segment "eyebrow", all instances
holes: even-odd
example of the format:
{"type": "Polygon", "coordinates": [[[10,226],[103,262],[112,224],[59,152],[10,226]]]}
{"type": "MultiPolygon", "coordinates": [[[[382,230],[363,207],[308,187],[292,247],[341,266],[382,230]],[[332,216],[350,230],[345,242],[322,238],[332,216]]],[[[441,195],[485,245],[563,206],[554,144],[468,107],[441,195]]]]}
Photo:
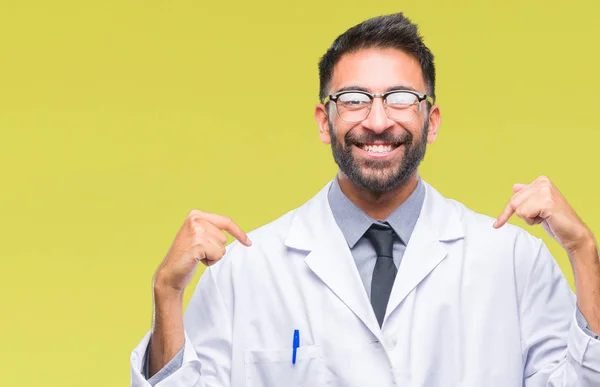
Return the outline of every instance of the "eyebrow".
{"type": "MultiPolygon", "coordinates": [[[[341,88],[334,93],[345,91],[362,91],[372,93],[370,92],[372,91],[367,88],[359,86],[353,85],[349,86],[346,86],[341,88]]],[[[414,88],[409,86],[403,85],[395,85],[397,86],[392,86],[385,89],[384,93],[386,93],[390,91],[401,90],[413,91],[417,92],[419,91],[414,88]]]]}

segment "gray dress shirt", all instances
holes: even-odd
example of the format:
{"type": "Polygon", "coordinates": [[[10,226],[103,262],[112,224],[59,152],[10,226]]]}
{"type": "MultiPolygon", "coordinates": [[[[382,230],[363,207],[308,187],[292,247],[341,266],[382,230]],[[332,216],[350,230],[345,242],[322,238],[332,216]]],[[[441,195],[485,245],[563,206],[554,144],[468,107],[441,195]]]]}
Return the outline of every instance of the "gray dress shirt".
{"type": "Polygon", "coordinates": [[[347,242],[368,296],[370,300],[371,280],[377,257],[375,250],[371,243],[363,236],[373,223],[377,221],[385,221],[390,225],[394,232],[393,257],[396,268],[400,267],[403,255],[420,213],[425,197],[425,188],[420,178],[414,192],[385,219],[373,219],[360,209],[342,192],[337,177],[333,182],[328,193],[328,199],[334,218],[347,242]]]}
{"type": "MultiPolygon", "coordinates": [[[[416,188],[410,196],[385,219],[373,219],[360,209],[343,193],[336,177],[332,183],[328,195],[328,201],[335,220],[345,238],[355,262],[366,292],[370,300],[371,280],[377,257],[374,247],[363,235],[374,222],[385,221],[391,226],[395,234],[393,246],[393,257],[396,268],[400,268],[403,255],[420,214],[425,197],[425,187],[420,177],[416,188]]],[[[183,360],[183,347],[168,364],[156,374],[148,379],[148,361],[149,351],[147,350],[144,364],[145,376],[153,387],[181,367],[183,360]]],[[[600,340],[600,336],[591,331],[585,319],[577,308],[576,315],[578,324],[585,333],[591,337],[600,340]]]]}

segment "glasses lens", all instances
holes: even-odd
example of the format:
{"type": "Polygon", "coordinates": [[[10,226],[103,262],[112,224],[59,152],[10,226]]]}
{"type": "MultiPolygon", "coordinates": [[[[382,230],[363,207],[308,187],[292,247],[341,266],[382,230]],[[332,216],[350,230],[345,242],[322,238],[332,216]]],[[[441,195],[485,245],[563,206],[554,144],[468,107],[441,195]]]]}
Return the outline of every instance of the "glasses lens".
{"type": "Polygon", "coordinates": [[[356,122],[363,121],[368,116],[371,105],[371,100],[369,96],[365,94],[354,92],[339,94],[336,104],[339,116],[343,120],[349,122],[356,122]]]}
{"type": "Polygon", "coordinates": [[[418,97],[412,93],[404,92],[395,92],[387,96],[385,101],[387,114],[390,119],[400,122],[407,122],[411,121],[416,117],[419,107],[418,97]]]}

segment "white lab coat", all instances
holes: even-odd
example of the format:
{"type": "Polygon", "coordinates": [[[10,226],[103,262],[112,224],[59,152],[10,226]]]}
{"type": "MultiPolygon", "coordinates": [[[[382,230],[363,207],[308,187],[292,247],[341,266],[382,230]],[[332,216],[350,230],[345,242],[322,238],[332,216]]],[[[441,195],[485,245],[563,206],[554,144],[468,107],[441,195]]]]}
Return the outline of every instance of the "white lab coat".
{"type": "MultiPolygon", "coordinates": [[[[575,299],[562,272],[541,240],[512,225],[497,230],[492,227],[493,219],[473,212],[458,202],[445,198],[427,183],[423,208],[403,257],[390,298],[384,323],[380,329],[347,244],[334,219],[327,200],[328,185],[301,207],[250,233],[253,246],[247,248],[236,242],[228,247],[226,256],[203,274],[186,311],[184,320],[186,335],[183,367],[156,386],[308,387],[321,386],[356,387],[402,386],[427,387],[484,387],[600,386],[600,341],[591,338],[578,327],[575,318],[575,299]],[[293,331],[301,332],[296,364],[292,365],[293,331]]],[[[140,372],[149,337],[149,332],[131,355],[131,386],[149,386],[140,372]]]]}

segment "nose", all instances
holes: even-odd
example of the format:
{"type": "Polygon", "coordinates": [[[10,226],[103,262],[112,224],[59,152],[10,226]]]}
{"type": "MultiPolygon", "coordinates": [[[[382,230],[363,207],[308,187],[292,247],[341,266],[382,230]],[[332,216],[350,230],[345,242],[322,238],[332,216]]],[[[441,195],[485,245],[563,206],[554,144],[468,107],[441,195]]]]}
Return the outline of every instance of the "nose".
{"type": "Polygon", "coordinates": [[[384,106],[383,100],[380,98],[374,98],[372,104],[370,113],[362,123],[362,126],[376,133],[381,133],[393,126],[394,122],[387,117],[384,106]]]}

